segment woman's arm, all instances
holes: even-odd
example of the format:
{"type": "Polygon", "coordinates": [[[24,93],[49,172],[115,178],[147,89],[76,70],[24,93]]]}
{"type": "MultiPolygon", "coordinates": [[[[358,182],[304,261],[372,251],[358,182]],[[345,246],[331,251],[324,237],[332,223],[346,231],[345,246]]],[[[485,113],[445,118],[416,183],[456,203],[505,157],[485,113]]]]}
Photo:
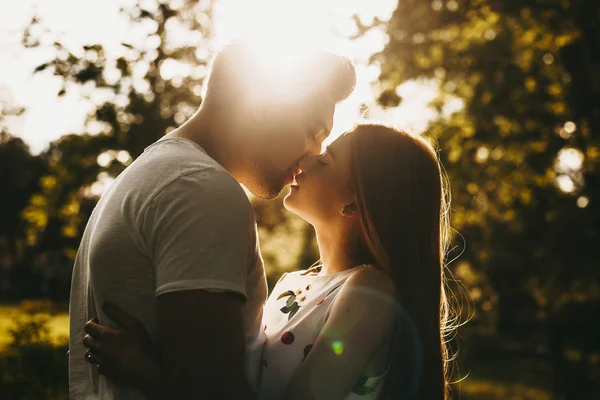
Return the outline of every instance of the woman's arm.
{"type": "Polygon", "coordinates": [[[142,323],[134,317],[125,312],[115,305],[106,302],[102,307],[104,313],[120,327],[116,329],[101,325],[94,319],[87,322],[84,329],[87,334],[83,339],[83,343],[88,349],[85,354],[86,361],[96,365],[99,373],[116,381],[130,385],[144,393],[148,398],[157,400],[167,398],[165,379],[163,374],[162,361],[158,346],[153,342],[142,323]]]}
{"type": "Polygon", "coordinates": [[[346,281],[333,305],[328,319],[316,340],[310,352],[297,371],[287,389],[284,398],[288,400],[303,399],[343,399],[349,394],[356,383],[362,376],[378,350],[389,340],[394,324],[397,306],[394,293],[394,286],[390,278],[382,272],[372,268],[365,268],[358,271],[346,281]]]}

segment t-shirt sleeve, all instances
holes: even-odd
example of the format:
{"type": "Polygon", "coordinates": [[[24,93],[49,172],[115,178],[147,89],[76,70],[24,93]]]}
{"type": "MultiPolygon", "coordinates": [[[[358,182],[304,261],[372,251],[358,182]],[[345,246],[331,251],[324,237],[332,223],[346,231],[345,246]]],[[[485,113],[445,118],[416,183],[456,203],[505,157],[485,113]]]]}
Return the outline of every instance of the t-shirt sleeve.
{"type": "Polygon", "coordinates": [[[253,212],[245,194],[237,182],[227,172],[215,170],[203,170],[180,176],[164,188],[148,202],[142,215],[141,230],[154,266],[156,285],[156,296],[170,292],[199,289],[234,292],[246,298],[246,280],[249,266],[256,248],[253,212]]]}

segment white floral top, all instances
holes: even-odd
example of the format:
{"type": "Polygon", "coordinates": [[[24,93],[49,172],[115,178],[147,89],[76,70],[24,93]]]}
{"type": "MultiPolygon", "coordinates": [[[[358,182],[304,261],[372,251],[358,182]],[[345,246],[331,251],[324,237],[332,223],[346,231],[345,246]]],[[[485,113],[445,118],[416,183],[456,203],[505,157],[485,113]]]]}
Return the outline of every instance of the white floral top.
{"type": "MultiPolygon", "coordinates": [[[[263,353],[260,381],[258,394],[261,400],[281,399],[286,388],[296,370],[307,356],[326,321],[333,303],[341,287],[349,277],[361,267],[358,267],[328,275],[313,275],[320,270],[320,266],[307,270],[284,274],[274,288],[265,306],[263,318],[263,328],[267,336],[267,340],[263,353]]],[[[356,384],[346,399],[373,399],[378,397],[386,374],[376,377],[363,377],[356,384]]]]}

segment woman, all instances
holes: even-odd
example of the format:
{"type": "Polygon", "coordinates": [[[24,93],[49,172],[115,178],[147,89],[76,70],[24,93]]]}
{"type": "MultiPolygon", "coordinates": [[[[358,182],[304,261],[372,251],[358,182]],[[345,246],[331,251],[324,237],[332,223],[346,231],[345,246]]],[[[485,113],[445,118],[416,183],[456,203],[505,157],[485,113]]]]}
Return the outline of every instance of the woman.
{"type": "MultiPolygon", "coordinates": [[[[445,399],[447,390],[446,366],[448,359],[443,336],[447,330],[448,310],[444,287],[444,258],[447,230],[447,205],[441,170],[434,150],[421,138],[378,124],[361,124],[332,143],[324,154],[304,160],[300,166],[302,170],[284,202],[286,208],[308,221],[315,229],[321,261],[317,267],[284,275],[274,288],[266,304],[263,321],[268,340],[264,348],[259,393],[260,399],[311,399],[398,398],[445,399]]],[[[158,355],[154,364],[137,367],[135,361],[99,359],[89,350],[85,357],[107,373],[106,367],[121,362],[138,374],[151,373],[160,379],[158,355]]],[[[105,308],[108,316],[133,325],[132,319],[113,305],[105,308]]],[[[129,340],[148,344],[148,353],[157,352],[142,329],[129,340]]],[[[90,320],[85,331],[94,336],[99,326],[90,320]]],[[[105,338],[103,346],[111,346],[110,338],[105,338]]],[[[128,382],[136,386],[135,378],[128,382]]]]}

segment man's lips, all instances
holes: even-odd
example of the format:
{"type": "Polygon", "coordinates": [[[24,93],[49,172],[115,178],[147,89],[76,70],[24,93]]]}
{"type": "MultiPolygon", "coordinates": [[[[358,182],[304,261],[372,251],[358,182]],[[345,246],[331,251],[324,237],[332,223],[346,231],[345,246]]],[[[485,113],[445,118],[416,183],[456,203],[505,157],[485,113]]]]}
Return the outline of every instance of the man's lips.
{"type": "Polygon", "coordinates": [[[292,184],[291,182],[290,187],[293,189],[297,189],[295,190],[299,189],[299,186],[296,180],[296,176],[294,175],[292,180],[292,184]]]}
{"type": "Polygon", "coordinates": [[[291,170],[291,181],[290,185],[293,186],[298,187],[297,178],[303,172],[301,168],[298,166],[297,166],[291,170]]]}
{"type": "Polygon", "coordinates": [[[285,186],[290,185],[294,185],[295,183],[295,179],[294,175],[290,175],[286,180],[284,184],[285,186]]]}
{"type": "Polygon", "coordinates": [[[296,181],[295,177],[294,176],[293,182],[291,184],[291,188],[294,189],[299,189],[299,186],[297,182],[296,181]]]}

